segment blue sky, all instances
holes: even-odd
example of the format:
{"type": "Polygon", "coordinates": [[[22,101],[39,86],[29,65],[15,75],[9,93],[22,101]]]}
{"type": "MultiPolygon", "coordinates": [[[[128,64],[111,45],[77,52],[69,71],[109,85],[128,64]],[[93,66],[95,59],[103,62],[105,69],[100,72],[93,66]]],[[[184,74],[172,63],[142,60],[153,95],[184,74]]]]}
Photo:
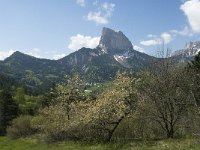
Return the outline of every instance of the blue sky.
{"type": "Polygon", "coordinates": [[[200,40],[200,0],[0,0],[0,60],[4,59],[15,51],[19,51],[38,57],[42,58],[57,59],[77,50],[83,46],[93,48],[97,46],[101,33],[102,27],[108,27],[117,30],[121,30],[131,41],[136,49],[151,55],[155,55],[161,44],[164,41],[169,49],[176,50],[184,47],[185,43],[191,41],[196,41],[200,40]]]}

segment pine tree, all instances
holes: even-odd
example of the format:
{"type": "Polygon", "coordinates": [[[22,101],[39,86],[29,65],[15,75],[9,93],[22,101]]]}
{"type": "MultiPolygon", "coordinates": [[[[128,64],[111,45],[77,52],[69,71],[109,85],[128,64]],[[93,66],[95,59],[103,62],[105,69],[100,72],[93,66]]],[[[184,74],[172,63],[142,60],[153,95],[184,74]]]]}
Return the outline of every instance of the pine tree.
{"type": "Polygon", "coordinates": [[[6,129],[9,124],[10,126],[10,122],[18,115],[18,107],[16,103],[14,101],[11,94],[8,90],[2,90],[0,93],[0,135],[5,135],[6,133],[6,129]]]}

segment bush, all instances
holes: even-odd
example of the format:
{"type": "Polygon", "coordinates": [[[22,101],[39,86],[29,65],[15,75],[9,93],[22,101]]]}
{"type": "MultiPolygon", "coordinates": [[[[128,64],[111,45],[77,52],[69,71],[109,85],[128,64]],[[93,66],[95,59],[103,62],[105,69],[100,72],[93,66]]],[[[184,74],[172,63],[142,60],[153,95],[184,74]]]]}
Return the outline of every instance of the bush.
{"type": "Polygon", "coordinates": [[[31,135],[35,133],[37,131],[32,127],[31,126],[31,118],[33,117],[29,116],[21,116],[17,118],[12,121],[12,125],[7,128],[7,136],[12,139],[18,139],[16,138],[26,137],[31,135]]]}

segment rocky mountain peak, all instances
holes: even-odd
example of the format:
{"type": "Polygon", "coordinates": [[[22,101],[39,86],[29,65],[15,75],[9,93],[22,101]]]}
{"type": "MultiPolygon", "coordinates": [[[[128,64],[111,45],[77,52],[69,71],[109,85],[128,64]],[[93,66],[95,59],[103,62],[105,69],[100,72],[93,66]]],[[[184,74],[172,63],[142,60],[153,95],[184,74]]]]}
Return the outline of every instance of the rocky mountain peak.
{"type": "Polygon", "coordinates": [[[200,50],[200,41],[196,41],[198,42],[190,42],[186,44],[185,48],[181,50],[175,51],[173,55],[175,56],[180,55],[185,57],[189,57],[197,55],[200,50]]]}
{"type": "Polygon", "coordinates": [[[196,49],[200,48],[200,41],[196,41],[198,42],[190,42],[186,44],[185,48],[188,49],[196,49]]]}
{"type": "Polygon", "coordinates": [[[107,52],[105,53],[112,52],[122,50],[126,50],[133,49],[132,43],[130,41],[123,33],[124,32],[119,31],[117,32],[111,29],[104,27],[102,31],[102,35],[100,40],[98,48],[99,47],[103,50],[101,51],[107,52]]]}

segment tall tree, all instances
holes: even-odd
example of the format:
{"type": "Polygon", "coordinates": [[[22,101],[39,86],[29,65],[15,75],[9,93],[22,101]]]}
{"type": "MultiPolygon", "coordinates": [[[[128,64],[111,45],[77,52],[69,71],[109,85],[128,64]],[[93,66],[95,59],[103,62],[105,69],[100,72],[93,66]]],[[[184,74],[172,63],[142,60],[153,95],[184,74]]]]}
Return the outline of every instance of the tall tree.
{"type": "Polygon", "coordinates": [[[175,71],[171,72],[170,71],[158,76],[150,74],[148,74],[145,76],[141,77],[140,86],[140,94],[142,99],[141,100],[143,103],[143,107],[145,107],[145,109],[140,109],[146,111],[146,115],[148,119],[153,121],[158,124],[161,128],[166,134],[167,138],[173,138],[177,130],[177,127],[181,121],[187,114],[191,107],[195,106],[195,101],[189,85],[189,81],[180,74],[184,72],[179,72],[175,71]]]}
{"type": "MultiPolygon", "coordinates": [[[[40,111],[38,116],[34,124],[36,124],[34,126],[40,130],[52,140],[62,140],[70,137],[75,136],[74,134],[69,132],[78,124],[74,122],[76,122],[80,119],[79,115],[79,112],[81,112],[82,106],[85,107],[84,103],[86,99],[84,89],[85,91],[85,85],[78,75],[74,75],[73,77],[67,78],[65,82],[56,86],[54,93],[53,91],[53,97],[55,97],[48,105],[48,107],[46,107],[41,110],[40,111]]],[[[85,114],[83,113],[82,112],[80,116],[85,114]]]]}
{"type": "Polygon", "coordinates": [[[84,93],[85,88],[85,84],[83,80],[82,80],[78,74],[76,74],[72,77],[68,78],[66,78],[66,81],[64,83],[60,84],[56,87],[56,91],[57,97],[55,100],[55,103],[58,104],[62,105],[64,109],[65,109],[67,113],[68,119],[70,119],[70,116],[71,104],[77,102],[85,100],[85,91],[84,93]]]}
{"type": "Polygon", "coordinates": [[[136,107],[137,101],[136,90],[134,84],[135,84],[135,80],[132,76],[125,73],[118,73],[116,78],[113,82],[112,86],[106,89],[103,93],[98,96],[97,100],[93,105],[86,113],[84,120],[91,127],[90,129],[95,131],[92,133],[99,135],[99,139],[101,136],[104,140],[109,141],[112,139],[114,134],[118,127],[125,118],[133,112],[134,112],[136,107]]]}
{"type": "Polygon", "coordinates": [[[9,124],[10,126],[10,123],[12,120],[13,119],[18,115],[18,107],[17,105],[12,98],[12,97],[11,93],[7,90],[4,90],[0,92],[0,135],[4,135],[6,133],[6,129],[9,124]]]}

